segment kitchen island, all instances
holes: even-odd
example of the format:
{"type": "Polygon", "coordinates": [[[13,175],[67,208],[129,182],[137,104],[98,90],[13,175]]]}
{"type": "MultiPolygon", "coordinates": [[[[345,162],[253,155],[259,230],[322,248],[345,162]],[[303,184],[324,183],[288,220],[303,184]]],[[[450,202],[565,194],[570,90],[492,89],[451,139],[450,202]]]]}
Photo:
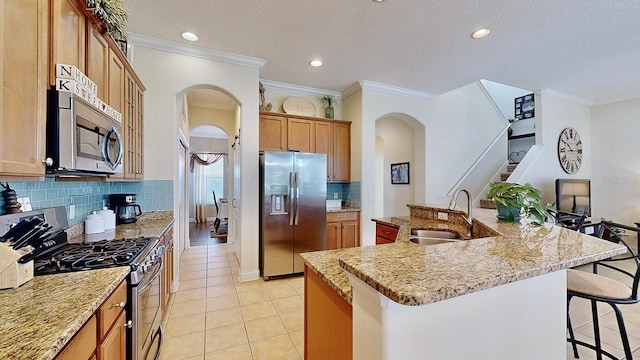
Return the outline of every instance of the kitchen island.
{"type": "MultiPolygon", "coordinates": [[[[494,235],[465,241],[426,246],[410,243],[408,239],[411,229],[434,229],[464,232],[468,231],[459,220],[458,212],[449,212],[449,221],[437,221],[437,212],[448,212],[431,206],[411,206],[411,216],[380,219],[376,221],[398,228],[398,238],[394,244],[302,254],[306,261],[306,272],[312,294],[314,284],[332,290],[344,304],[351,304],[353,331],[353,358],[381,359],[400,358],[480,358],[556,358],[560,352],[565,356],[566,303],[566,273],[565,269],[610,257],[625,252],[622,246],[555,226],[547,228],[497,221],[495,210],[475,209],[472,237],[494,235]]],[[[307,333],[311,327],[305,326],[305,351],[317,349],[317,336],[307,333]]],[[[314,316],[306,317],[316,310],[308,307],[305,316],[306,325],[313,325],[314,316]]],[[[307,301],[307,286],[305,282],[305,303],[318,304],[318,300],[307,301]]],[[[341,303],[334,298],[324,304],[341,303]]],[[[314,358],[312,353],[307,353],[309,360],[314,358]]]]}

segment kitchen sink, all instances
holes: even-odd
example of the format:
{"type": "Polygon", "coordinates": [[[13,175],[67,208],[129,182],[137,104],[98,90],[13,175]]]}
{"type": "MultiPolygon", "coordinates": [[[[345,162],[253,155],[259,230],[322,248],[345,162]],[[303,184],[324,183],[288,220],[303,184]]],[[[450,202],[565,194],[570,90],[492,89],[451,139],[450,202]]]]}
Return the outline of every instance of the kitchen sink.
{"type": "Polygon", "coordinates": [[[460,237],[457,233],[449,231],[439,230],[428,230],[415,229],[411,230],[411,237],[424,237],[442,239],[460,239],[460,237]]]}
{"type": "Polygon", "coordinates": [[[408,240],[412,242],[421,245],[432,245],[452,242],[461,241],[460,236],[456,233],[448,231],[440,230],[429,230],[413,229],[408,240]]]}
{"type": "Polygon", "coordinates": [[[464,240],[456,239],[437,238],[431,237],[411,237],[410,236],[409,241],[415,243],[419,245],[432,245],[446,243],[457,242],[462,241],[464,240]]]}

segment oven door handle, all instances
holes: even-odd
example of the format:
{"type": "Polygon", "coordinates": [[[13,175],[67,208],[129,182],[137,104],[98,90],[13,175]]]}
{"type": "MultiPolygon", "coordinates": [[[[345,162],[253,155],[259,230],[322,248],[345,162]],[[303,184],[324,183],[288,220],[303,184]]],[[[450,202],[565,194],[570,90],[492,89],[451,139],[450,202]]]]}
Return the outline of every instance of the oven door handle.
{"type": "Polygon", "coordinates": [[[163,268],[163,262],[162,257],[157,258],[159,259],[158,263],[161,265],[156,268],[156,269],[151,277],[143,286],[138,289],[138,293],[142,292],[148,288],[154,282],[156,278],[160,276],[162,268],[163,268]]]}

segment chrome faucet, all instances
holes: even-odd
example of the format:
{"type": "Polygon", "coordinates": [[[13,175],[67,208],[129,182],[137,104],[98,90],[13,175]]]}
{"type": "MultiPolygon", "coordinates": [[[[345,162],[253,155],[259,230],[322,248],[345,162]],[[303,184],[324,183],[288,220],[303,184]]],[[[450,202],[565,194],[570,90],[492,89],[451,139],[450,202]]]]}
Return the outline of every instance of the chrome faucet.
{"type": "Polygon", "coordinates": [[[467,217],[463,216],[462,216],[469,226],[470,228],[473,224],[472,211],[472,199],[470,194],[468,190],[464,189],[460,189],[455,192],[449,204],[449,210],[455,210],[456,205],[457,203],[457,199],[460,193],[463,192],[467,195],[467,217]]]}

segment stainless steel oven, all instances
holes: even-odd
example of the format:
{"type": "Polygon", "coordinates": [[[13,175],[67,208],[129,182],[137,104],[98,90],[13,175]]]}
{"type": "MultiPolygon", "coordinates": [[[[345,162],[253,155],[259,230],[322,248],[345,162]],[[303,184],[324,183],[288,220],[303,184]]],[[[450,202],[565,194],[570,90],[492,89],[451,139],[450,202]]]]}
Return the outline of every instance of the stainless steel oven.
{"type": "Polygon", "coordinates": [[[132,325],[129,348],[129,352],[132,360],[155,360],[159,359],[162,342],[162,333],[161,322],[162,318],[161,301],[161,274],[163,266],[162,260],[163,246],[157,246],[139,263],[134,265],[130,276],[131,292],[131,315],[132,325]]]}

